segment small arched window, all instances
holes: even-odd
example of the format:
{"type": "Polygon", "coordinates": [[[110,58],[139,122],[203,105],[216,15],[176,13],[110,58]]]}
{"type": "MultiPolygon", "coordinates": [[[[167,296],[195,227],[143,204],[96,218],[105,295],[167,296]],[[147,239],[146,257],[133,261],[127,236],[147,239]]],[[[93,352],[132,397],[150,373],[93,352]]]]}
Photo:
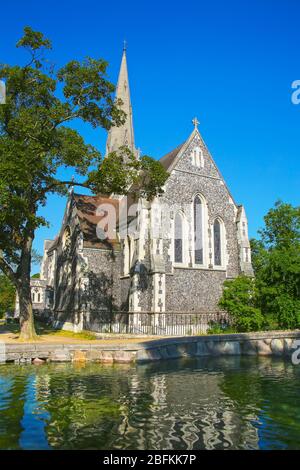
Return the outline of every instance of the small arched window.
{"type": "Polygon", "coordinates": [[[214,265],[217,266],[221,266],[222,264],[222,233],[222,229],[220,221],[217,218],[214,222],[213,230],[214,238],[214,265]]]}
{"type": "Polygon", "coordinates": [[[175,263],[182,263],[183,261],[183,224],[182,217],[181,215],[177,213],[175,217],[174,238],[174,259],[175,263]]]}
{"type": "Polygon", "coordinates": [[[39,303],[41,299],[41,297],[40,293],[38,293],[38,297],[37,302],[39,303]]]}
{"type": "Polygon", "coordinates": [[[35,292],[32,292],[32,301],[34,304],[35,300],[35,292]]]}
{"type": "Polygon", "coordinates": [[[203,264],[204,260],[203,239],[203,232],[204,234],[203,225],[203,205],[200,197],[196,196],[194,200],[194,208],[193,206],[194,214],[194,260],[195,264],[203,264]]]}

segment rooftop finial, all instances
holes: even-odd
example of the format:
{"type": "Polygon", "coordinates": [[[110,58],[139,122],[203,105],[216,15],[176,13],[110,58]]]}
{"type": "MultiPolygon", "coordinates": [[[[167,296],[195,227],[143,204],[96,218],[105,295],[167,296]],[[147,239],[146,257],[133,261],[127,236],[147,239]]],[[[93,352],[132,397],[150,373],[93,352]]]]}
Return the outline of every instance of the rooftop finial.
{"type": "Polygon", "coordinates": [[[123,51],[125,52],[127,49],[127,42],[125,39],[123,42],[123,51]]]}
{"type": "Polygon", "coordinates": [[[198,126],[200,123],[197,118],[196,116],[192,121],[192,122],[194,125],[195,129],[198,129],[198,126]]]}

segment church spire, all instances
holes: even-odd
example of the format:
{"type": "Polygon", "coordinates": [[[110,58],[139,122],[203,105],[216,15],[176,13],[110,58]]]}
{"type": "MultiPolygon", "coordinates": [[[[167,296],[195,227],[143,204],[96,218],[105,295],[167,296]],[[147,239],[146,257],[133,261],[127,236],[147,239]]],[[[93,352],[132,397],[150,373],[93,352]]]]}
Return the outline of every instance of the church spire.
{"type": "Polygon", "coordinates": [[[126,52],[126,42],[124,41],[123,53],[122,58],[116,91],[116,99],[120,99],[122,102],[121,108],[126,114],[126,120],[124,124],[119,127],[114,126],[109,131],[106,146],[106,154],[116,150],[120,147],[126,145],[136,156],[137,152],[134,143],[134,137],[131,102],[128,76],[126,52]]]}

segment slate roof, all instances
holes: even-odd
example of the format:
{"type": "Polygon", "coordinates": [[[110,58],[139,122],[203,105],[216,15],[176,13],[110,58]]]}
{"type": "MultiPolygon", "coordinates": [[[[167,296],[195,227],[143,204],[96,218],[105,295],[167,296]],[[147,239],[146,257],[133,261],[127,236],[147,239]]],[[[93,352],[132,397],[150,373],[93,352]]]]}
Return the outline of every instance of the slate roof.
{"type": "Polygon", "coordinates": [[[164,156],[159,160],[163,167],[167,170],[169,169],[176,158],[178,154],[182,148],[185,142],[184,142],[172,151],[167,154],[164,156]]]}
{"type": "Polygon", "coordinates": [[[107,212],[97,216],[96,212],[98,207],[103,204],[108,204],[113,205],[116,211],[116,217],[118,222],[119,214],[119,200],[100,195],[95,196],[91,196],[76,194],[73,195],[77,211],[77,215],[79,220],[80,226],[83,236],[84,247],[108,249],[114,249],[119,247],[119,243],[117,237],[109,239],[101,240],[97,235],[96,229],[99,222],[107,216],[107,212]]]}

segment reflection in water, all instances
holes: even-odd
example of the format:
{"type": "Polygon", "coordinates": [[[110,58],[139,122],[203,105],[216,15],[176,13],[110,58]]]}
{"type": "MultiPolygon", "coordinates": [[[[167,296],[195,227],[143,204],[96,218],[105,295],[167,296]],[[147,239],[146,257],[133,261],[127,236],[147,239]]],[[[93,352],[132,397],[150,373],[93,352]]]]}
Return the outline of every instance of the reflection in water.
{"type": "Polygon", "coordinates": [[[66,364],[34,366],[20,366],[6,365],[0,366],[0,449],[214,449],[300,449],[300,400],[297,387],[300,376],[300,369],[287,362],[270,358],[229,357],[189,359],[134,366],[89,364],[85,366],[66,364]]]}

